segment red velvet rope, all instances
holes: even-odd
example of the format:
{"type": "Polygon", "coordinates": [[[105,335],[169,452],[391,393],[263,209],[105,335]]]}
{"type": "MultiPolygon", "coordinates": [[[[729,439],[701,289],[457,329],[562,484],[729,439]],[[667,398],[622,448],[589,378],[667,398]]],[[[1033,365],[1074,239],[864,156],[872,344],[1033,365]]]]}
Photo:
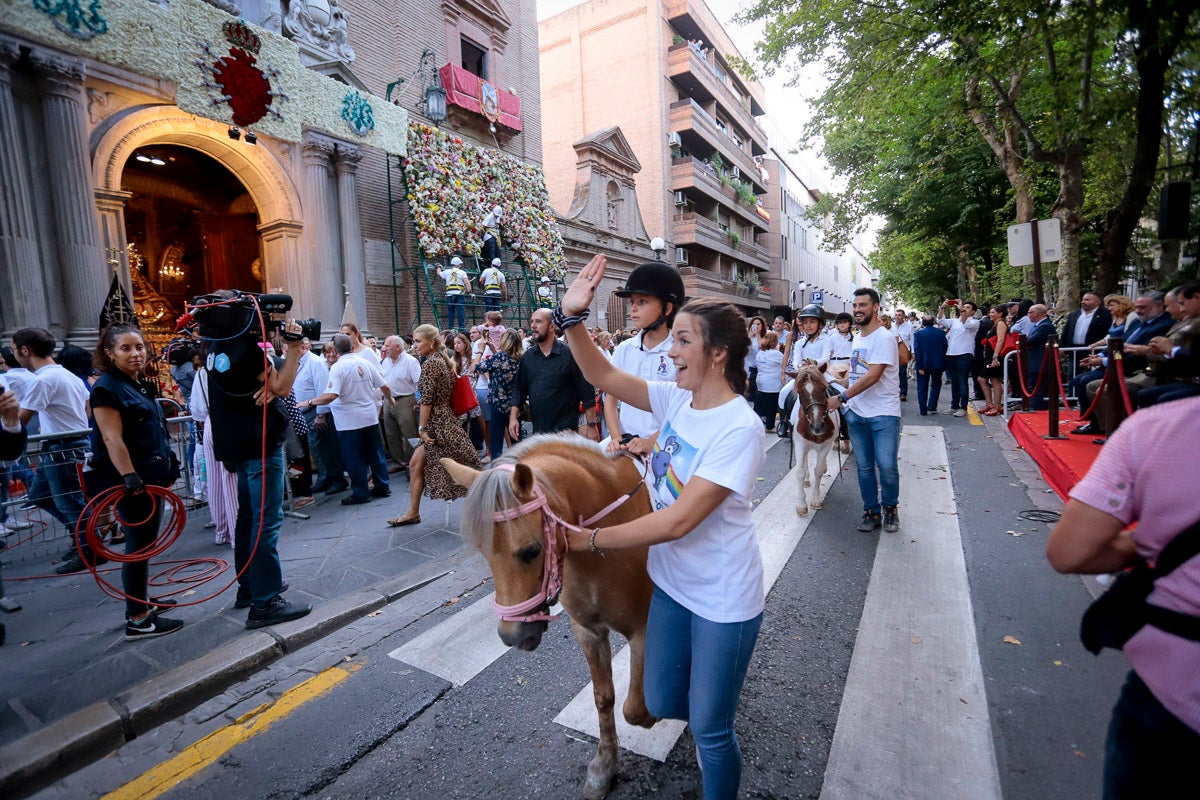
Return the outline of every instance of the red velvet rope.
{"type": "Polygon", "coordinates": [[[1019,354],[1016,359],[1018,370],[1019,387],[1026,400],[1033,398],[1038,391],[1044,378],[1045,372],[1044,368],[1038,375],[1038,379],[1033,388],[1027,391],[1025,387],[1025,379],[1022,359],[1019,354]]]}
{"type": "Polygon", "coordinates": [[[1122,353],[1118,351],[1112,356],[1117,360],[1116,375],[1117,373],[1121,393],[1127,416],[1133,415],[1133,409],[1126,382],[1123,370],[1123,365],[1120,363],[1123,359],[1122,353]]]}

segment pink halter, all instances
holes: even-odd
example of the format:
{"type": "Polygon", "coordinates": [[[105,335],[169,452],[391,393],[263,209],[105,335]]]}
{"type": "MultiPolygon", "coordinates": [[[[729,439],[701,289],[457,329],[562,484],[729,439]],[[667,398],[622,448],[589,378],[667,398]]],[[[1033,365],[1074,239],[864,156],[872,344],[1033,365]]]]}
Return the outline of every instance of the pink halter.
{"type": "MultiPolygon", "coordinates": [[[[555,620],[558,615],[549,615],[549,607],[557,601],[562,588],[562,568],[568,548],[567,531],[583,532],[584,528],[603,518],[632,497],[643,484],[639,481],[638,486],[620,497],[586,520],[580,516],[578,525],[569,523],[552,510],[545,495],[537,484],[533,484],[534,499],[515,508],[500,510],[493,515],[493,522],[505,522],[515,520],[540,509],[543,517],[544,549],[544,566],[542,586],[539,592],[525,601],[514,605],[502,605],[493,598],[493,607],[503,622],[530,622],[555,620]],[[546,610],[531,614],[544,605],[546,610]]],[[[496,464],[494,469],[515,472],[515,463],[496,464]]]]}

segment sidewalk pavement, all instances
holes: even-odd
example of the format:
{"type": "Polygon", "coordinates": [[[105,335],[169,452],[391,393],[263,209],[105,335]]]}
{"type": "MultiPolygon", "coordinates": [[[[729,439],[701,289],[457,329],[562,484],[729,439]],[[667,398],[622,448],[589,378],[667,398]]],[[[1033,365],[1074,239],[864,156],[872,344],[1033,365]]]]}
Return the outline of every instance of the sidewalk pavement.
{"type": "MultiPolygon", "coordinates": [[[[349,508],[340,504],[341,495],[318,495],[318,502],[302,510],[310,519],[285,517],[278,544],[289,600],[313,604],[313,613],[299,620],[250,632],[244,628],[247,610],[233,608],[236,584],[206,603],[165,610],[164,615],[186,622],[176,634],[141,642],[124,642],[124,602],[105,596],[89,572],[55,576],[51,557],[18,559],[16,551],[2,554],[6,592],[23,610],[0,617],[7,627],[7,642],[0,650],[0,795],[17,784],[112,748],[202,701],[272,661],[427,584],[454,573],[476,556],[457,533],[460,503],[423,500],[421,524],[389,529],[385,519],[401,514],[408,503],[408,483],[402,472],[392,475],[392,497],[349,508]]],[[[232,547],[214,544],[206,506],[190,512],[184,533],[168,552],[151,562],[151,576],[165,568],[159,563],[175,559],[222,558],[230,566],[212,581],[173,596],[181,602],[196,601],[219,590],[234,578],[232,547]]],[[[120,587],[119,565],[103,565],[108,580],[120,587]]],[[[151,595],[162,596],[179,588],[178,584],[151,588],[151,595]]],[[[467,569],[473,581],[478,569],[467,569]]]]}

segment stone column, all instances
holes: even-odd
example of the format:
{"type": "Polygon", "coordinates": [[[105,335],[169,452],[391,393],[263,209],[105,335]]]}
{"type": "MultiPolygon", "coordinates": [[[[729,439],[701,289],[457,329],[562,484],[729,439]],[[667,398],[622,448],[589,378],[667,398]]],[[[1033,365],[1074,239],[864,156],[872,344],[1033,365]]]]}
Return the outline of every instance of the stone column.
{"type": "Polygon", "coordinates": [[[356,172],[362,156],[358,147],[339,143],[335,163],[343,274],[343,282],[351,304],[358,317],[360,327],[365,331],[367,326],[365,288],[366,284],[361,226],[356,188],[356,172]]]}
{"type": "Polygon", "coordinates": [[[20,56],[19,45],[9,40],[0,40],[0,278],[5,289],[0,295],[0,306],[5,324],[12,330],[28,326],[46,326],[50,320],[45,290],[43,266],[39,258],[38,238],[32,201],[33,190],[25,164],[29,162],[12,89],[11,67],[20,56]]]}
{"type": "Polygon", "coordinates": [[[302,256],[301,244],[303,227],[298,221],[280,219],[262,224],[258,228],[261,239],[261,256],[263,264],[264,285],[270,290],[274,287],[282,287],[285,292],[293,296],[295,313],[302,317],[310,316],[306,309],[312,308],[312,298],[308,286],[308,272],[312,267],[302,256]]]}
{"type": "Polygon", "coordinates": [[[36,51],[32,58],[36,73],[44,124],[50,146],[46,177],[50,185],[51,203],[61,267],[61,278],[67,302],[69,341],[87,346],[98,336],[98,315],[108,288],[106,261],[102,246],[92,185],[83,94],[84,66],[81,61],[36,51]]]}
{"type": "Polygon", "coordinates": [[[118,272],[123,287],[128,297],[132,298],[132,288],[128,262],[127,237],[124,215],[125,204],[132,196],[132,192],[104,189],[95,189],[95,195],[106,265],[108,269],[107,275],[106,292],[111,280],[111,275],[114,269],[118,272]]]}
{"type": "Polygon", "coordinates": [[[309,132],[305,134],[301,147],[303,170],[302,200],[304,207],[304,238],[307,263],[304,304],[296,297],[296,313],[302,316],[309,315],[318,317],[323,321],[325,330],[336,330],[341,320],[344,304],[342,285],[341,252],[337,219],[336,198],[331,172],[331,162],[336,150],[335,142],[331,138],[309,132]]]}

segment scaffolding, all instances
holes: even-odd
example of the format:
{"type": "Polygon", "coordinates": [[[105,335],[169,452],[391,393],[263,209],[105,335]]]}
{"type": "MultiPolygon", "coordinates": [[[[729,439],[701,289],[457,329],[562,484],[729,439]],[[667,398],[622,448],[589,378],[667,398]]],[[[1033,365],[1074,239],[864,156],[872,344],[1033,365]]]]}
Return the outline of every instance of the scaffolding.
{"type": "MultiPolygon", "coordinates": [[[[444,331],[448,319],[444,283],[438,275],[438,270],[447,268],[449,258],[458,254],[472,282],[473,292],[465,296],[463,306],[467,326],[482,325],[487,310],[480,280],[481,272],[487,267],[477,254],[467,253],[448,254],[441,259],[429,259],[420,244],[417,228],[406,203],[409,193],[403,157],[389,154],[386,159],[387,197],[394,321],[396,332],[407,331],[427,321],[444,331]],[[411,326],[403,326],[401,318],[401,289],[411,287],[414,312],[411,326]],[[411,232],[412,243],[409,247],[403,240],[402,232],[406,222],[411,232]]],[[[501,246],[502,269],[506,282],[507,296],[498,305],[509,327],[523,324],[539,305],[537,293],[540,278],[531,271],[523,259],[511,249],[501,246]]],[[[552,303],[556,303],[566,287],[560,279],[551,283],[552,303]]]]}

